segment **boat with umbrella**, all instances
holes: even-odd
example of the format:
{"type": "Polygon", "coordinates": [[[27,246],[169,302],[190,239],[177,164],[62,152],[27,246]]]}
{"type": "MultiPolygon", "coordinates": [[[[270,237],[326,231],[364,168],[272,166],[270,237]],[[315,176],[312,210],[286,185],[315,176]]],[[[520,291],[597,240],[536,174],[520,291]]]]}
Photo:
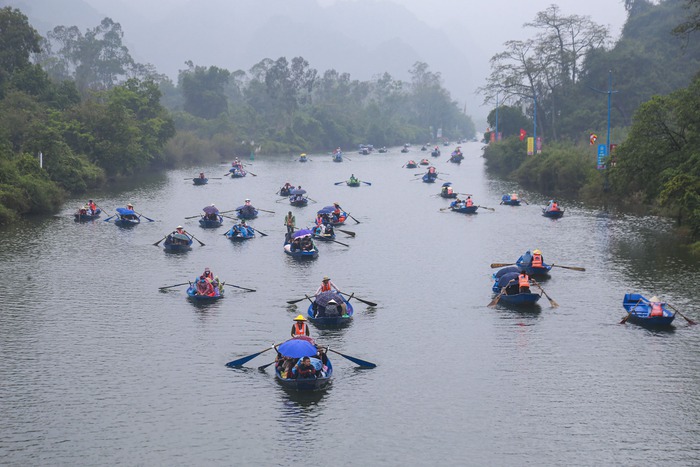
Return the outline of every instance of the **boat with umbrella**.
{"type": "Polygon", "coordinates": [[[302,229],[294,232],[285,239],[284,252],[293,258],[298,259],[313,259],[318,257],[318,250],[312,239],[313,230],[307,229],[302,229]]]}
{"type": "MultiPolygon", "coordinates": [[[[121,207],[116,209],[117,214],[115,216],[114,224],[120,227],[133,227],[141,223],[140,216],[136,212],[131,209],[121,207]]],[[[104,220],[108,222],[108,219],[104,220]]]]}
{"type": "Polygon", "coordinates": [[[323,219],[323,223],[329,223],[334,227],[343,225],[350,214],[341,209],[339,213],[336,213],[336,206],[326,206],[321,209],[317,211],[317,215],[323,219]]]}
{"type": "Polygon", "coordinates": [[[464,158],[463,154],[460,147],[457,147],[451,154],[449,159],[447,160],[450,162],[460,164],[464,158]]]}
{"type": "Polygon", "coordinates": [[[259,210],[252,206],[249,199],[245,199],[245,204],[236,208],[235,209],[238,218],[246,220],[253,219],[257,217],[259,213],[259,210]]]}
{"type": "Polygon", "coordinates": [[[304,194],[306,194],[306,189],[296,188],[289,191],[290,194],[289,199],[292,206],[298,207],[302,207],[307,206],[309,201],[308,197],[305,197],[304,194]]]}
{"type": "Polygon", "coordinates": [[[218,209],[213,203],[212,205],[203,207],[204,214],[199,218],[199,223],[202,228],[216,228],[222,225],[224,220],[218,209]]]}
{"type": "Polygon", "coordinates": [[[446,182],[442,184],[442,188],[440,194],[440,196],[444,198],[451,199],[457,198],[458,194],[458,193],[454,192],[453,188],[452,187],[452,182],[446,182]]]}
{"type": "Polygon", "coordinates": [[[352,304],[338,292],[334,291],[326,291],[318,294],[311,302],[307,310],[309,321],[319,327],[341,327],[347,325],[351,322],[354,312],[352,304]]]}

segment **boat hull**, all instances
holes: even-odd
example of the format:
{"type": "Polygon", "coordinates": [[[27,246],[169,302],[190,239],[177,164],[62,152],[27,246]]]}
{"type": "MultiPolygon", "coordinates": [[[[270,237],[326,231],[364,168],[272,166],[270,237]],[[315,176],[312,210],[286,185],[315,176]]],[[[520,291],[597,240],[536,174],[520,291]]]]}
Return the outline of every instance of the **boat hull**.
{"type": "Polygon", "coordinates": [[[623,299],[623,306],[628,313],[629,317],[627,321],[644,327],[657,328],[670,327],[675,318],[675,313],[668,309],[666,303],[662,303],[663,316],[651,316],[651,306],[649,300],[640,294],[629,293],[625,295],[623,299]]]}
{"type": "Polygon", "coordinates": [[[120,227],[130,228],[140,224],[140,219],[128,219],[120,217],[118,217],[114,222],[114,224],[120,227]]]}
{"type": "Polygon", "coordinates": [[[519,206],[521,205],[521,201],[519,200],[514,200],[510,199],[506,200],[505,199],[501,201],[502,206],[503,205],[514,206],[519,206]]]}
{"type": "Polygon", "coordinates": [[[197,177],[199,178],[193,178],[193,184],[196,185],[204,185],[208,183],[208,178],[201,178],[197,177]]]}
{"type": "Polygon", "coordinates": [[[304,198],[300,200],[290,200],[290,204],[293,206],[298,207],[303,207],[308,205],[308,199],[306,198],[304,198]]]}
{"type": "Polygon", "coordinates": [[[550,218],[555,219],[561,218],[564,214],[564,210],[550,211],[546,210],[546,208],[543,208],[542,211],[543,216],[546,217],[550,218]]]}
{"type": "Polygon", "coordinates": [[[333,372],[333,367],[329,358],[326,364],[327,368],[326,375],[322,377],[320,376],[313,378],[283,378],[281,374],[277,368],[275,368],[275,377],[281,386],[290,391],[307,392],[313,392],[325,390],[331,383],[333,372]]]}
{"type": "Polygon", "coordinates": [[[461,207],[451,207],[451,211],[461,213],[468,214],[477,214],[477,212],[478,206],[463,206],[461,207]]]}
{"type": "Polygon", "coordinates": [[[99,208],[98,207],[94,214],[85,214],[75,213],[74,216],[74,220],[77,222],[86,222],[94,220],[100,217],[101,213],[101,209],[99,208]]]}
{"type": "Polygon", "coordinates": [[[291,247],[289,243],[284,246],[284,252],[288,255],[295,259],[314,259],[318,257],[318,250],[315,244],[312,250],[297,250],[291,251],[291,247]]]}
{"type": "Polygon", "coordinates": [[[200,227],[205,228],[216,228],[220,227],[223,223],[223,217],[219,215],[217,220],[202,218],[199,219],[199,221],[200,227]]]}
{"type": "Polygon", "coordinates": [[[347,186],[352,187],[359,187],[361,183],[358,181],[351,181],[349,180],[346,182],[347,186]]]}
{"type": "Polygon", "coordinates": [[[197,294],[195,286],[191,285],[187,290],[187,298],[191,301],[197,303],[209,303],[217,301],[224,298],[224,295],[219,293],[218,290],[214,296],[202,295],[197,294]]]}
{"type": "Polygon", "coordinates": [[[307,314],[309,321],[318,327],[336,328],[348,325],[352,320],[354,312],[353,306],[347,299],[343,298],[343,300],[347,308],[347,314],[342,316],[329,317],[327,316],[319,316],[315,317],[313,308],[314,304],[310,304],[307,310],[307,314]]]}
{"type": "Polygon", "coordinates": [[[437,175],[425,174],[424,176],[423,174],[422,181],[425,183],[435,183],[436,178],[437,180],[437,175]]]}

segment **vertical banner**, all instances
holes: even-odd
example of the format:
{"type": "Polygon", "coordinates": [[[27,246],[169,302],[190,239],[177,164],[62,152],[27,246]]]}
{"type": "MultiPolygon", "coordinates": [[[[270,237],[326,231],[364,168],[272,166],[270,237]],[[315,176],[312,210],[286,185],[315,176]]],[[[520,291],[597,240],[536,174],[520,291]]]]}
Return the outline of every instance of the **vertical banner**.
{"type": "Polygon", "coordinates": [[[528,137],[527,140],[527,155],[530,156],[534,154],[534,138],[532,137],[528,137]]]}
{"type": "Polygon", "coordinates": [[[605,169],[604,161],[607,155],[607,148],[605,144],[600,144],[599,146],[598,144],[597,165],[597,169],[605,169]]]}
{"type": "Polygon", "coordinates": [[[435,137],[440,138],[442,137],[442,128],[438,128],[437,131],[437,136],[435,137]]]}
{"type": "Polygon", "coordinates": [[[542,150],[542,139],[541,137],[537,137],[536,148],[536,152],[537,154],[541,154],[542,150]]]}
{"type": "Polygon", "coordinates": [[[495,142],[496,138],[495,132],[491,131],[493,132],[490,132],[490,142],[493,143],[495,142]]]}
{"type": "Polygon", "coordinates": [[[497,139],[498,137],[498,141],[502,141],[502,132],[498,132],[497,139]]]}

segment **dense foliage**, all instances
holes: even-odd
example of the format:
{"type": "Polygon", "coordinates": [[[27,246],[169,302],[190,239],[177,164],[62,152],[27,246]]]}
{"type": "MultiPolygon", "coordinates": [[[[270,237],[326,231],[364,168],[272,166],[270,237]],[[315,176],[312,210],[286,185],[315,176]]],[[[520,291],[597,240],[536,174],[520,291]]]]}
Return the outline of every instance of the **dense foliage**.
{"type": "MultiPolygon", "coordinates": [[[[0,224],[9,222],[19,214],[49,212],[58,209],[67,192],[83,192],[102,183],[106,177],[132,174],[155,163],[162,163],[164,143],[174,134],[174,124],[160,103],[160,90],[154,82],[121,76],[113,60],[131,62],[127,51],[120,43],[120,36],[107,33],[109,41],[96,41],[95,38],[106,31],[100,28],[87,34],[89,46],[66,47],[72,51],[75,79],[53,80],[42,66],[31,62],[32,55],[40,51],[42,40],[19,10],[8,7],[0,9],[0,170],[0,224]],[[39,165],[39,153],[43,154],[43,167],[39,165]]],[[[103,21],[101,27],[114,26],[110,21],[103,21]]],[[[68,37],[83,37],[73,31],[68,37]]],[[[55,64],[54,70],[68,68],[55,64]]]]}

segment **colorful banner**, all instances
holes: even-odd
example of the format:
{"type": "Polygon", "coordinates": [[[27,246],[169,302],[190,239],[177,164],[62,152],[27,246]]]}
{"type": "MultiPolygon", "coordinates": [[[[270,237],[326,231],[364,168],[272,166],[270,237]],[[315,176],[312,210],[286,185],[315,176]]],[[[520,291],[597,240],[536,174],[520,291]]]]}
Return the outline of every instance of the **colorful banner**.
{"type": "Polygon", "coordinates": [[[542,150],[542,139],[541,137],[537,137],[536,149],[536,153],[539,154],[541,154],[542,150]]]}
{"type": "Polygon", "coordinates": [[[527,140],[527,155],[530,156],[534,154],[534,138],[532,137],[528,137],[527,140]]]}
{"type": "Polygon", "coordinates": [[[605,169],[604,161],[607,156],[607,149],[605,144],[600,144],[599,146],[598,144],[597,165],[597,169],[605,169]]]}

